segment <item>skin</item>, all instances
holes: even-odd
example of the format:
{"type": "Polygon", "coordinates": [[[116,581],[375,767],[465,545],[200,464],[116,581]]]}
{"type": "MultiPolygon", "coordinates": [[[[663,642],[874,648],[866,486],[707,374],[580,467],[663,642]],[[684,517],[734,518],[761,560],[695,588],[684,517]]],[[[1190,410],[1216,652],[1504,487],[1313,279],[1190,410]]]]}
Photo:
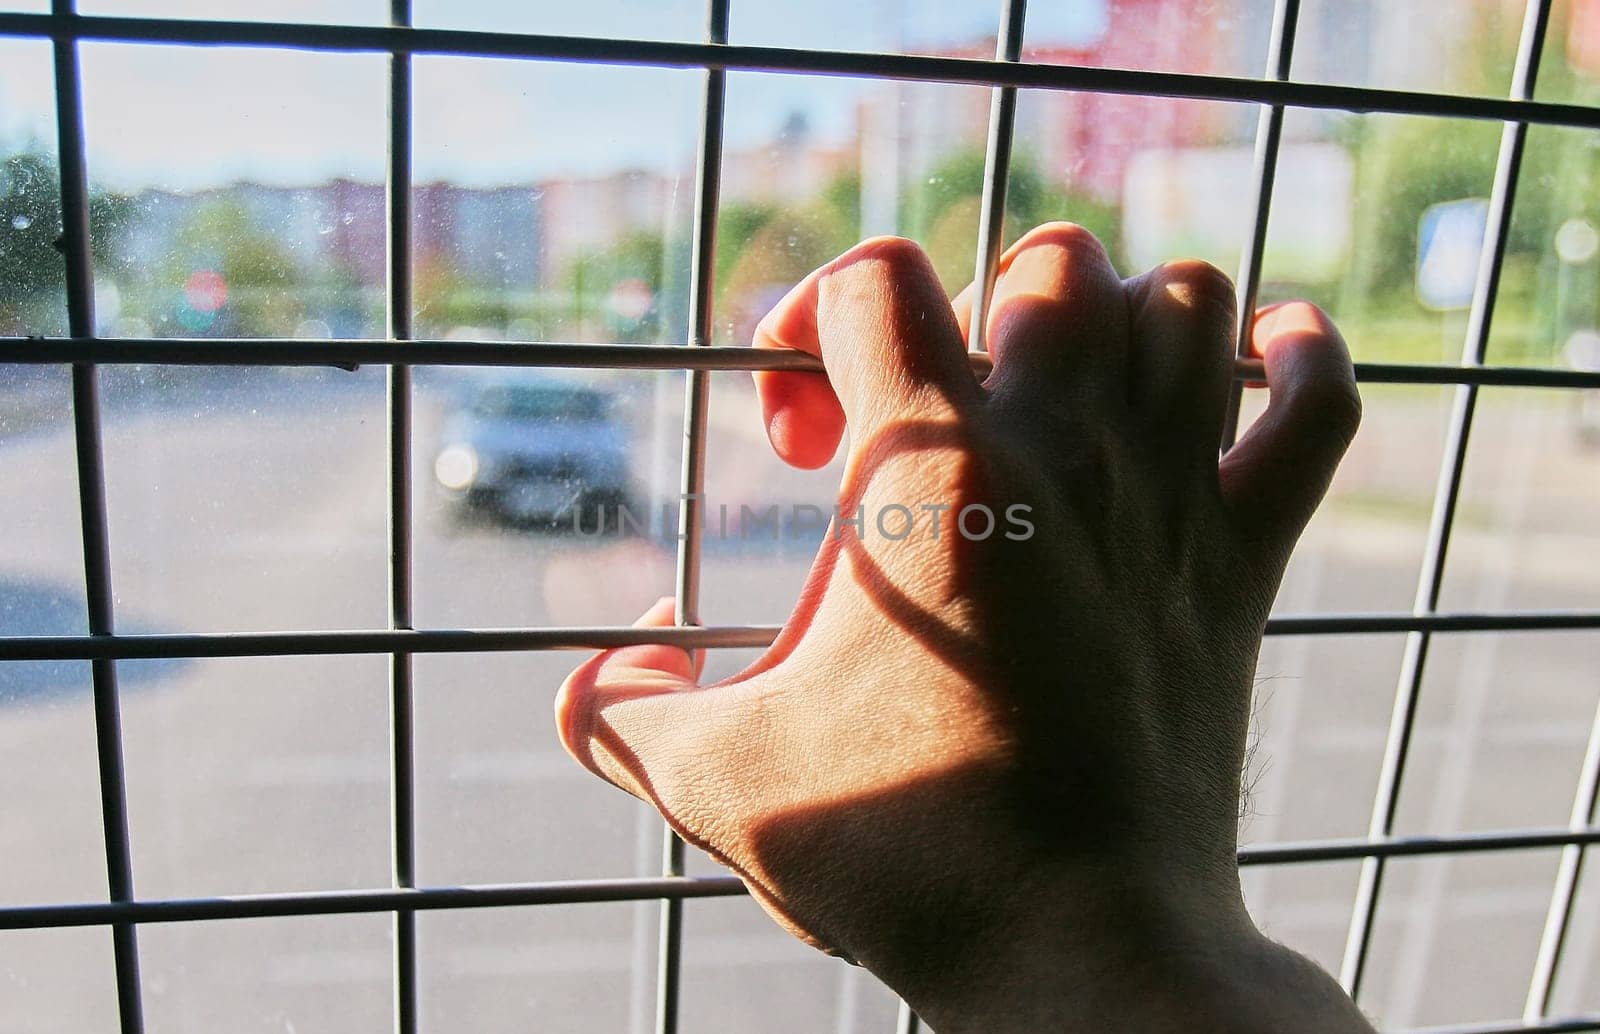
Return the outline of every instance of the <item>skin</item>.
{"type": "MultiPolygon", "coordinates": [[[[759,325],[755,346],[796,348],[820,356],[827,373],[756,373],[771,446],[791,465],[825,465],[849,429],[840,511],[865,507],[865,525],[834,525],[783,632],[761,662],[717,686],[697,686],[695,660],[674,647],[640,646],[601,653],[571,674],[555,702],[563,744],[588,769],[656,807],[682,836],[732,868],[777,922],[811,944],[869,967],[938,1031],[1368,1031],[1372,1029],[1324,972],[1258,933],[1242,905],[1236,857],[1237,820],[1252,674],[1268,612],[1291,550],[1359,424],[1360,404],[1345,343],[1321,311],[1297,302],[1258,313],[1250,346],[1265,361],[1270,407],[1233,449],[1217,459],[1234,349],[1234,287],[1203,262],[1175,262],[1122,281],[1088,231],[1062,222],[1033,229],[1004,255],[986,330],[995,369],[979,384],[963,350],[969,306],[950,302],[917,245],[897,238],[870,239],[806,278],[759,325]],[[988,538],[957,533],[953,515],[978,502],[1002,518],[988,538]],[[1003,514],[1020,503],[1034,534],[1007,538],[1003,514]],[[949,505],[936,536],[927,506],[949,505]]],[[[671,600],[663,600],[640,624],[671,625],[671,600]]]]}

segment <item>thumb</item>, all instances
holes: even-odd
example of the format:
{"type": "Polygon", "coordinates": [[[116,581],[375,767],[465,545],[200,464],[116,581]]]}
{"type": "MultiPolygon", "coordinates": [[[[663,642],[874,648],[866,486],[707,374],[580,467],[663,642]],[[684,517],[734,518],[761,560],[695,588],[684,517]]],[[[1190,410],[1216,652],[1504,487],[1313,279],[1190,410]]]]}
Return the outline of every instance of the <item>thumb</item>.
{"type": "MultiPolygon", "coordinates": [[[[698,664],[687,650],[664,644],[647,644],[604,651],[580,666],[565,680],[555,700],[556,729],[566,751],[584,767],[641,799],[660,805],[654,759],[672,759],[682,753],[684,731],[695,727],[695,716],[689,713],[701,704],[702,695],[694,691],[698,664]]],[[[635,623],[635,627],[672,627],[673,599],[663,598],[635,623]]]]}
{"type": "Polygon", "coordinates": [[[1221,490],[1237,521],[1250,538],[1274,542],[1287,552],[1320,502],[1360,423],[1361,403],[1348,350],[1337,329],[1320,309],[1302,301],[1266,307],[1257,313],[1250,340],[1253,353],[1263,358],[1270,398],[1267,410],[1219,463],[1221,490]]]}

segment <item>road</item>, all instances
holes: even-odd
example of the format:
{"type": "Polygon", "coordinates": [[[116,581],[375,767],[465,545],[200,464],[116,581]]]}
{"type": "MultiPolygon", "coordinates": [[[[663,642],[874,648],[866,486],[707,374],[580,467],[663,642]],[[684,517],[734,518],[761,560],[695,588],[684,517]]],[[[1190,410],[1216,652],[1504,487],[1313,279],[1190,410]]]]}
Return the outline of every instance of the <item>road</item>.
{"type": "MultiPolygon", "coordinates": [[[[118,627],[133,631],[377,628],[386,624],[385,433],[382,371],[356,373],[107,371],[106,453],[118,627]]],[[[122,663],[133,872],[141,898],[385,886],[389,883],[387,658],[323,657],[122,663]]],[[[417,869],[424,885],[649,874],[659,863],[659,824],[628,798],[582,773],[559,751],[549,703],[573,653],[416,657],[417,869]]],[[[1600,635],[1571,633],[1435,638],[1398,825],[1407,833],[1564,824],[1600,688],[1600,635]]],[[[654,905],[617,904],[428,914],[419,918],[422,1023],[431,1032],[647,1032],[653,1007],[654,905]]],[[[389,918],[356,916],[144,926],[140,933],[148,1030],[156,1032],[359,1032],[391,1029],[389,918]]],[[[1562,397],[1485,393],[1445,593],[1446,608],[1600,607],[1600,454],[1579,447],[1562,397]]],[[[1388,1027],[1518,1015],[1557,858],[1549,851],[1396,862],[1385,885],[1365,1006],[1388,1027]]],[[[422,370],[417,391],[415,610],[419,628],[627,622],[673,585],[669,544],[457,525],[427,479],[449,378],[422,370]]],[[[1269,639],[1261,661],[1246,843],[1361,835],[1367,824],[1404,636],[1269,639]]],[[[1364,431],[1285,579],[1280,613],[1410,608],[1443,437],[1447,390],[1370,388],[1364,431]]],[[[86,664],[0,666],[0,904],[103,900],[106,893],[86,664]]],[[[861,1034],[892,1030],[894,1000],[868,976],[788,941],[745,899],[687,904],[683,1030],[861,1034]]],[[[29,406],[0,406],[0,571],[0,634],[82,631],[81,558],[65,372],[0,388],[29,406]]],[[[109,935],[90,930],[0,933],[0,1033],[115,1030],[109,935]]],[[[712,504],[827,502],[839,470],[788,472],[767,451],[741,375],[715,376],[708,491],[712,504]]],[[[1336,966],[1355,888],[1355,862],[1247,871],[1247,898],[1271,934],[1336,966]]],[[[703,610],[707,622],[781,621],[808,566],[806,548],[718,537],[707,543],[703,610]]],[[[675,493],[682,376],[614,377],[637,419],[637,480],[660,501],[675,493]]],[[[1600,1009],[1600,889],[1586,891],[1558,997],[1561,1007],[1600,1009]]],[[[753,653],[732,650],[714,656],[712,674],[736,670],[753,653]]]]}

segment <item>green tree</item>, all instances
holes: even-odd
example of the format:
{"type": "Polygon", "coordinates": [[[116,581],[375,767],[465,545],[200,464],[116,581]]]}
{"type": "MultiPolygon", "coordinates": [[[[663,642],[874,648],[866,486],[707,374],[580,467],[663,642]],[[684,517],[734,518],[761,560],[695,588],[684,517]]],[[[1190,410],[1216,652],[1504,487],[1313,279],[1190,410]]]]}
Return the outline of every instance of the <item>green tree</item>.
{"type": "MultiPolygon", "coordinates": [[[[0,158],[0,333],[64,333],[64,258],[56,243],[62,233],[59,171],[53,157],[33,145],[0,158]]],[[[108,263],[116,253],[132,211],[131,200],[120,195],[98,191],[90,194],[91,247],[98,266],[108,263]]]]}
{"type": "MultiPolygon", "coordinates": [[[[1404,116],[1371,116],[1352,120],[1337,138],[1351,154],[1355,169],[1352,255],[1330,301],[1343,317],[1384,322],[1374,341],[1390,344],[1407,320],[1427,328],[1436,318],[1420,309],[1413,294],[1420,219],[1431,205],[1464,198],[1489,198],[1502,134],[1499,123],[1404,116]]],[[[1494,326],[1497,349],[1547,350],[1557,344],[1557,280],[1552,243],[1557,228],[1573,217],[1600,223],[1600,155],[1587,132],[1534,126],[1528,134],[1510,228],[1494,326]]],[[[1465,92],[1502,95],[1508,87],[1517,44],[1517,19],[1496,8],[1485,8],[1464,39],[1454,62],[1454,83],[1465,92]]],[[[1594,99],[1598,92],[1563,62],[1565,19],[1553,18],[1540,79],[1541,96],[1575,100],[1594,99]]],[[[1317,284],[1297,288],[1318,295],[1317,284]]],[[[1437,337],[1436,331],[1423,330],[1423,338],[1437,337]]]]}
{"type": "Polygon", "coordinates": [[[567,287],[573,300],[575,320],[581,318],[585,324],[598,320],[604,326],[607,339],[626,343],[662,340],[665,327],[676,329],[681,320],[681,305],[676,300],[684,288],[668,263],[670,253],[681,267],[687,263],[686,253],[660,234],[647,231],[635,231],[625,235],[604,250],[575,259],[566,272],[567,287]],[[606,311],[609,293],[616,285],[628,281],[642,282],[654,299],[650,310],[637,319],[606,311]]]}
{"type": "MultiPolygon", "coordinates": [[[[901,196],[899,222],[908,234],[924,243],[948,291],[958,291],[971,281],[974,272],[986,160],[982,149],[956,151],[942,160],[925,178],[901,196]]],[[[1119,213],[1116,207],[1049,184],[1028,155],[1019,153],[1011,161],[1003,223],[1003,239],[1008,245],[1029,228],[1050,220],[1069,220],[1085,226],[1100,239],[1116,262],[1120,254],[1119,213]]]]}
{"type": "Polygon", "coordinates": [[[245,205],[236,198],[219,197],[203,204],[177,234],[173,251],[162,272],[161,285],[177,293],[180,324],[209,335],[251,337],[292,336],[304,315],[303,292],[308,285],[306,276],[291,252],[257,224],[245,205]],[[193,274],[208,270],[219,274],[227,287],[226,303],[209,319],[188,307],[181,293],[193,274]]]}

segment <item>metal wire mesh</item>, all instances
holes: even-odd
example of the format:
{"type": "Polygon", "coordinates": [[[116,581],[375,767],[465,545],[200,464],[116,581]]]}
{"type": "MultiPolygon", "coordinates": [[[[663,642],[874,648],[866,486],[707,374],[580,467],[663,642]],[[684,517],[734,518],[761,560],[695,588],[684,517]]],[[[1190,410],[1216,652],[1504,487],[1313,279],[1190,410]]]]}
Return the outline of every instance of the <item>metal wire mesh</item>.
{"type": "MultiPolygon", "coordinates": [[[[710,370],[817,368],[809,356],[709,345],[726,71],[834,75],[985,85],[993,89],[976,265],[974,313],[984,310],[997,261],[1018,89],[1069,90],[1250,102],[1262,105],[1256,140],[1254,213],[1238,278],[1242,315],[1251,312],[1258,292],[1285,108],[1302,107],[1498,120],[1504,123],[1485,243],[1460,365],[1356,364],[1361,382],[1454,384],[1457,394],[1413,611],[1278,617],[1268,623],[1269,636],[1406,632],[1407,643],[1369,835],[1360,838],[1256,845],[1240,850],[1240,864],[1250,866],[1362,860],[1362,874],[1341,978],[1359,995],[1386,859],[1560,847],[1562,856],[1522,1020],[1432,1029],[1437,1032],[1600,1031],[1600,1016],[1547,1017],[1587,846],[1600,841],[1595,812],[1600,789],[1600,712],[1596,718],[1568,826],[1431,836],[1395,836],[1394,818],[1431,636],[1458,632],[1598,629],[1600,611],[1439,612],[1440,590],[1480,386],[1600,389],[1600,373],[1486,365],[1486,352],[1529,124],[1600,129],[1600,109],[1532,100],[1550,14],[1551,0],[1528,2],[1510,97],[1502,99],[1298,82],[1289,77],[1299,12],[1299,0],[1277,0],[1265,75],[1260,79],[1021,62],[1025,0],[1002,4],[995,60],[728,45],[729,0],[708,0],[703,44],[413,29],[410,0],[392,0],[387,27],[81,16],[71,0],[54,0],[49,14],[0,13],[0,35],[53,40],[69,336],[0,340],[0,363],[73,363],[72,396],[89,623],[87,636],[0,637],[0,660],[90,660],[109,900],[0,908],[0,930],[109,926],[113,934],[118,1009],[123,1034],[143,1030],[137,933],[140,924],[282,916],[385,913],[394,915],[395,1025],[402,1033],[417,1029],[415,913],[422,910],[661,900],[656,1030],[676,1032],[684,900],[745,893],[735,877],[685,877],[683,843],[666,830],[661,877],[418,888],[415,871],[411,657],[418,653],[602,648],[650,641],[700,648],[763,646],[777,634],[773,626],[698,627],[701,533],[710,370]],[[78,45],[85,40],[271,47],[389,54],[388,275],[386,340],[330,342],[96,338],[78,45]],[[417,341],[411,333],[411,57],[419,53],[703,69],[687,346],[417,341]],[[114,625],[97,363],[388,366],[389,628],[275,633],[117,634],[114,625]],[[688,370],[674,628],[414,629],[412,616],[411,381],[412,364],[688,370]],[[271,656],[356,653],[390,655],[392,882],[390,888],[191,899],[139,899],[132,880],[116,661],[139,658],[271,656]]],[[[1231,441],[1239,418],[1236,392],[1224,436],[1231,441]]],[[[981,352],[983,318],[974,315],[972,348],[981,352]]],[[[916,1031],[916,1016],[902,1008],[898,1029],[916,1031]]],[[[1259,376],[1259,365],[1241,360],[1238,378],[1259,376]]]]}

